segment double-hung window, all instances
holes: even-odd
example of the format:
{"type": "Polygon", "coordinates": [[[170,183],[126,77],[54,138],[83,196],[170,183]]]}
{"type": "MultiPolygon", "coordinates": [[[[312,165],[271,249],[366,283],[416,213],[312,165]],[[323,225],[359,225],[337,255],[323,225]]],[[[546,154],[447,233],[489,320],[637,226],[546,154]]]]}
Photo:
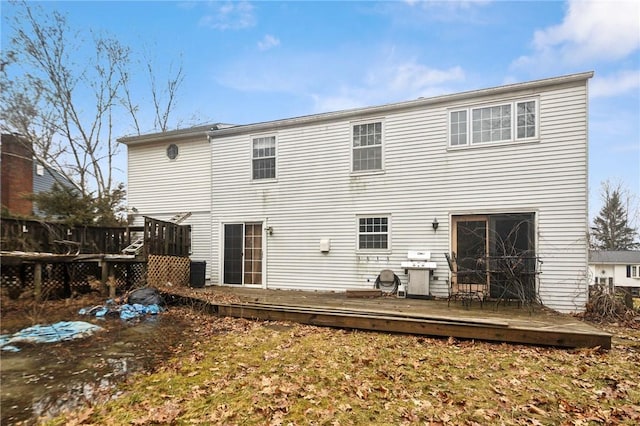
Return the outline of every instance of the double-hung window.
{"type": "Polygon", "coordinates": [[[537,103],[534,99],[524,101],[517,101],[485,106],[465,108],[450,111],[449,120],[449,145],[453,147],[484,144],[489,143],[534,139],[538,136],[537,119],[537,103]]]}
{"type": "Polygon", "coordinates": [[[382,122],[378,121],[364,124],[357,124],[353,125],[352,134],[352,171],[357,172],[383,170],[382,159],[383,154],[382,151],[383,147],[382,134],[382,122]]]}
{"type": "Polygon", "coordinates": [[[640,265],[627,265],[627,277],[630,278],[640,278],[640,265]]]}
{"type": "Polygon", "coordinates": [[[389,218],[385,216],[380,217],[362,217],[358,218],[358,250],[389,250],[389,218]]]}
{"type": "Polygon", "coordinates": [[[252,180],[271,179],[275,179],[276,175],[276,140],[275,136],[266,136],[262,137],[257,137],[252,139],[252,180]]]}

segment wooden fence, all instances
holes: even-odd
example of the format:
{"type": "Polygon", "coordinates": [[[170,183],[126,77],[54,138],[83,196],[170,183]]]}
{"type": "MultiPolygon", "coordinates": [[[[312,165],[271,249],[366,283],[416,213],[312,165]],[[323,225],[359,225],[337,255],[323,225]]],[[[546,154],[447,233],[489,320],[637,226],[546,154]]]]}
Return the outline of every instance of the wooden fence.
{"type": "Polygon", "coordinates": [[[13,251],[63,253],[70,247],[60,241],[73,241],[81,253],[98,254],[96,253],[112,254],[119,253],[131,243],[131,233],[143,231],[143,227],[109,227],[85,226],[71,227],[61,223],[32,220],[4,218],[1,221],[1,238],[3,251],[13,251]]]}

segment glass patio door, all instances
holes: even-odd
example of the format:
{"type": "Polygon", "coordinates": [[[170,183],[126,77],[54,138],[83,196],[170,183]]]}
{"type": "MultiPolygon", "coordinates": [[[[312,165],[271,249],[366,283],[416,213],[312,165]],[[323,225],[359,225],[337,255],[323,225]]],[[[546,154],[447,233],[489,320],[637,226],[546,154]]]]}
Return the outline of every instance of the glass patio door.
{"type": "Polygon", "coordinates": [[[453,243],[453,250],[455,253],[458,270],[467,272],[457,276],[457,284],[476,284],[479,286],[486,286],[487,280],[486,260],[488,253],[488,218],[485,216],[469,216],[467,217],[454,217],[454,223],[453,230],[454,234],[453,243]]]}
{"type": "Polygon", "coordinates": [[[224,224],[223,251],[223,283],[227,284],[244,285],[242,284],[258,285],[262,285],[262,223],[233,223],[235,224],[224,224]]]}

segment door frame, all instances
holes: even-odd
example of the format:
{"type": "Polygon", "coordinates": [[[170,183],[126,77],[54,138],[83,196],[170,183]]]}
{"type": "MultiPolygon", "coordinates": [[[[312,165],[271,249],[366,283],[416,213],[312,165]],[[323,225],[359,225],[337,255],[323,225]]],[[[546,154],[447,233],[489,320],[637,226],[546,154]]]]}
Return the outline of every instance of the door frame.
{"type": "Polygon", "coordinates": [[[219,232],[218,256],[219,274],[220,285],[234,287],[257,288],[268,289],[267,272],[267,240],[269,236],[266,230],[268,226],[266,218],[251,218],[249,219],[232,219],[220,221],[219,232]],[[242,284],[230,284],[224,282],[224,261],[225,225],[234,225],[243,224],[242,235],[242,242],[243,246],[242,257],[242,284]],[[245,240],[245,226],[251,224],[261,224],[262,244],[261,250],[262,252],[262,264],[261,266],[262,284],[244,284],[244,262],[245,240]]]}
{"type": "MultiPolygon", "coordinates": [[[[460,222],[466,222],[470,221],[479,222],[484,221],[485,225],[485,256],[489,256],[490,244],[489,236],[490,214],[480,214],[474,215],[468,214],[466,215],[451,215],[451,251],[455,251],[458,255],[457,238],[458,229],[457,224],[460,222]]],[[[485,286],[488,290],[490,287],[490,275],[485,264],[485,279],[486,283],[479,283],[476,285],[480,287],[485,286]]],[[[457,277],[453,276],[451,280],[457,284],[457,277]]]]}
{"type": "MultiPolygon", "coordinates": [[[[490,211],[482,211],[478,213],[471,213],[467,212],[461,213],[449,213],[449,219],[451,225],[449,247],[449,251],[457,251],[457,223],[467,221],[479,221],[484,220],[486,224],[485,249],[486,255],[491,256],[491,246],[492,242],[491,237],[491,220],[493,216],[523,215],[528,214],[532,215],[531,225],[533,228],[531,231],[533,240],[531,250],[534,254],[539,255],[539,210],[534,208],[529,209],[509,209],[490,211]]],[[[487,290],[491,291],[491,273],[487,272],[487,290]]],[[[537,282],[533,282],[535,293],[539,291],[537,282]]],[[[450,276],[452,283],[455,282],[454,277],[450,276]]]]}

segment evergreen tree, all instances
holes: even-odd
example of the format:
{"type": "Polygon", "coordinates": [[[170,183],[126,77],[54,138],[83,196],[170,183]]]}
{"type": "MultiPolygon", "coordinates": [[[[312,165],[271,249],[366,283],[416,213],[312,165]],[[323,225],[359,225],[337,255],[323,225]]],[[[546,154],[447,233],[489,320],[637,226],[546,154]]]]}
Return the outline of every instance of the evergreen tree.
{"type": "Polygon", "coordinates": [[[592,244],[593,248],[601,250],[632,250],[640,247],[640,243],[636,242],[637,232],[629,226],[627,209],[623,204],[623,193],[620,186],[612,187],[607,181],[603,185],[602,194],[603,206],[598,215],[594,220],[594,226],[592,229],[592,235],[593,239],[592,244]]]}

